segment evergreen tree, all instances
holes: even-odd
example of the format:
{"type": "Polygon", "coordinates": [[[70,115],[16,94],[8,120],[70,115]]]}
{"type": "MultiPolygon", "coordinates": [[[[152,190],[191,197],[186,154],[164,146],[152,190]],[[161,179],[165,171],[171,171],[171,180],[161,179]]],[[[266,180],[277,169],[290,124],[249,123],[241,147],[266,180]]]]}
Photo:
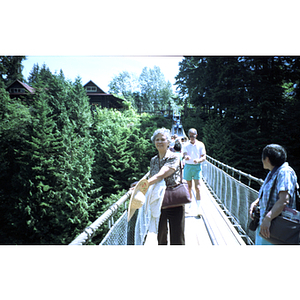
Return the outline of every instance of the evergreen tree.
{"type": "Polygon", "coordinates": [[[34,65],[28,76],[27,81],[30,86],[33,86],[39,82],[39,78],[40,68],[38,64],[34,64],[34,65]]]}
{"type": "Polygon", "coordinates": [[[19,79],[17,80],[23,81],[23,77],[22,72],[23,69],[22,62],[25,58],[26,60],[25,56],[0,56],[0,88],[2,83],[2,87],[6,87],[8,86],[16,80],[19,79]]]}
{"type": "Polygon", "coordinates": [[[104,196],[109,196],[117,190],[127,188],[132,181],[132,177],[138,166],[134,156],[133,150],[130,146],[134,143],[130,141],[131,133],[138,121],[138,116],[133,116],[126,118],[121,112],[113,110],[103,109],[104,110],[99,110],[95,118],[94,131],[94,136],[95,142],[94,146],[95,152],[95,164],[93,168],[93,177],[95,181],[95,186],[101,188],[101,194],[104,196]]]}
{"type": "Polygon", "coordinates": [[[1,193],[6,195],[2,202],[1,211],[5,211],[3,218],[7,223],[3,228],[1,235],[5,243],[30,244],[64,244],[68,243],[89,224],[89,210],[95,210],[99,202],[89,198],[93,183],[91,176],[94,153],[91,147],[92,142],[90,132],[92,124],[92,119],[88,99],[79,78],[73,83],[65,80],[62,72],[58,75],[52,75],[45,66],[45,80],[37,74],[38,81],[34,83],[36,91],[30,102],[30,107],[26,108],[9,99],[8,95],[4,93],[1,99],[1,106],[6,114],[3,115],[1,134],[5,143],[1,143],[2,152],[1,163],[5,170],[4,174],[6,186],[1,186],[1,193]],[[18,133],[24,131],[24,136],[15,136],[18,127],[18,133]],[[15,113],[11,107],[17,107],[15,113]],[[12,142],[11,134],[16,141],[12,142]],[[12,204],[8,210],[8,203],[12,204]],[[27,122],[23,121],[26,115],[27,122]]]}
{"type": "Polygon", "coordinates": [[[60,244],[60,237],[65,230],[63,225],[67,221],[61,219],[59,215],[66,212],[64,203],[58,203],[61,201],[57,192],[60,188],[60,182],[58,181],[59,173],[58,165],[65,160],[61,156],[63,148],[63,143],[52,117],[52,112],[48,104],[47,94],[44,92],[35,95],[33,100],[31,132],[30,138],[28,141],[28,149],[30,160],[31,173],[29,174],[29,178],[31,185],[25,210],[27,214],[27,230],[31,233],[24,242],[27,244],[50,244],[55,243],[60,244]],[[57,220],[64,221],[57,225],[57,220]]]}
{"type": "Polygon", "coordinates": [[[230,159],[234,153],[234,147],[232,147],[232,140],[230,132],[226,123],[223,119],[210,118],[205,124],[203,128],[203,142],[209,151],[209,155],[216,159],[228,164],[232,165],[230,159]]]}
{"type": "Polygon", "coordinates": [[[163,117],[152,117],[147,114],[140,115],[133,109],[130,107],[122,112],[114,110],[102,109],[95,115],[94,130],[94,141],[95,161],[93,168],[93,178],[95,182],[95,187],[99,188],[100,194],[104,197],[108,197],[111,193],[115,193],[117,190],[128,189],[131,183],[138,180],[148,172],[150,164],[150,159],[156,154],[156,150],[150,139],[155,129],[168,125],[163,117]]]}
{"type": "Polygon", "coordinates": [[[61,226],[67,222],[69,225],[68,234],[64,234],[64,238],[61,242],[65,243],[69,239],[74,238],[78,232],[84,228],[89,220],[88,210],[91,205],[89,195],[93,182],[91,176],[94,153],[91,147],[92,142],[90,133],[92,122],[91,113],[88,99],[79,78],[73,84],[64,80],[64,78],[61,73],[59,76],[55,76],[49,81],[49,104],[53,109],[53,114],[55,122],[63,144],[63,149],[61,153],[62,158],[57,162],[57,169],[60,170],[57,176],[58,187],[57,194],[60,203],[64,204],[65,209],[61,213],[61,217],[57,221],[57,226],[61,226]]]}
{"type": "MultiPolygon", "coordinates": [[[[260,159],[262,148],[269,143],[276,143],[291,146],[290,132],[291,128],[296,128],[298,117],[296,111],[296,92],[299,68],[297,68],[298,58],[280,57],[273,57],[185,57],[180,64],[180,71],[176,78],[181,96],[193,105],[199,117],[206,123],[204,137],[209,144],[207,148],[209,154],[209,146],[213,148],[211,152],[217,155],[216,146],[212,144],[214,138],[214,143],[222,150],[222,145],[226,145],[234,150],[231,157],[222,159],[222,161],[231,163],[235,167],[257,176],[260,171],[257,166],[261,164],[260,159]],[[228,131],[228,144],[224,139],[222,134],[218,135],[216,130],[224,133],[224,125],[228,131]],[[217,128],[218,124],[223,127],[217,128]]],[[[194,125],[199,126],[199,122],[194,125]]]]}
{"type": "Polygon", "coordinates": [[[0,114],[0,190],[0,244],[16,244],[21,243],[26,239],[27,233],[26,215],[24,212],[27,205],[26,200],[30,186],[29,176],[30,168],[29,164],[30,160],[28,153],[24,154],[27,148],[27,141],[29,138],[29,128],[31,121],[30,110],[20,100],[11,100],[8,94],[5,90],[0,88],[0,105],[1,109],[0,114]]]}
{"type": "Polygon", "coordinates": [[[283,84],[284,92],[283,96],[285,100],[284,112],[283,116],[282,125],[278,132],[281,137],[281,141],[280,141],[287,150],[288,154],[288,160],[291,165],[295,170],[297,174],[298,178],[298,183],[300,176],[300,155],[299,151],[300,145],[299,134],[300,112],[300,57],[290,57],[285,65],[288,75],[285,79],[284,86],[283,84]]]}

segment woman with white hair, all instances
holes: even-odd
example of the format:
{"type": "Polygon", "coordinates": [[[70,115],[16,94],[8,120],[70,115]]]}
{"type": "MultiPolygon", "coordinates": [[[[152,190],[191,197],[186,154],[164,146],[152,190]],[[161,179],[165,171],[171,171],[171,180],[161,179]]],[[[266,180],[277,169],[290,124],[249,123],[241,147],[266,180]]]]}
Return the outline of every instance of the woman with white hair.
{"type": "MultiPolygon", "coordinates": [[[[160,128],[155,131],[151,139],[159,153],[150,160],[150,177],[148,180],[149,186],[159,182],[165,180],[166,187],[173,187],[180,184],[180,173],[179,158],[177,154],[170,151],[169,147],[171,140],[171,131],[165,128],[160,128]]],[[[159,221],[157,238],[159,245],[167,245],[168,227],[167,225],[169,220],[170,234],[170,245],[185,245],[184,226],[185,228],[185,212],[184,205],[179,205],[181,206],[161,209],[159,221]]]]}

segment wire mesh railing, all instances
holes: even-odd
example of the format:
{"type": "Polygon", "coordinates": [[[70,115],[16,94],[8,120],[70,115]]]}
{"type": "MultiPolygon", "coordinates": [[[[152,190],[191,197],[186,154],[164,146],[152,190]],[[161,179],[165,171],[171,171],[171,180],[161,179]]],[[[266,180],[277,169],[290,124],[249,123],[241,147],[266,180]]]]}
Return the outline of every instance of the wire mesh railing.
{"type": "Polygon", "coordinates": [[[106,235],[99,245],[143,245],[148,231],[150,219],[150,212],[149,208],[146,212],[146,207],[144,204],[140,209],[136,211],[128,223],[127,220],[127,210],[123,214],[106,235]]]}
{"type": "Polygon", "coordinates": [[[250,187],[252,181],[256,182],[260,186],[264,181],[226,165],[208,156],[207,155],[207,160],[203,163],[202,170],[203,177],[205,182],[208,186],[210,191],[216,199],[218,203],[227,216],[244,239],[247,244],[253,244],[255,240],[255,233],[247,228],[251,219],[249,215],[249,209],[252,202],[257,199],[259,192],[250,187]],[[247,185],[241,181],[242,177],[243,176],[248,179],[248,185],[247,185]]]}
{"type": "MultiPolygon", "coordinates": [[[[258,197],[258,192],[250,187],[251,182],[255,182],[259,185],[263,184],[263,180],[254,177],[241,171],[237,170],[214,159],[207,155],[207,159],[203,164],[202,169],[203,179],[212,194],[217,201],[219,205],[227,216],[238,232],[245,240],[246,244],[253,244],[255,237],[254,232],[248,230],[248,225],[251,220],[248,212],[251,204],[258,197]],[[248,186],[240,180],[242,176],[248,180],[248,186]]],[[[127,211],[125,207],[122,215],[112,227],[101,242],[100,245],[143,245],[148,232],[150,220],[150,209],[146,210],[146,205],[137,210],[129,222],[127,222],[127,211]]],[[[70,245],[82,245],[88,243],[93,237],[98,229],[106,222],[110,221],[113,216],[130,197],[132,191],[129,191],[114,204],[101,216],[92,224],[85,229],[70,245]]],[[[148,172],[143,178],[148,177],[148,172]]]]}
{"type": "MultiPolygon", "coordinates": [[[[110,229],[101,242],[100,245],[142,245],[147,234],[150,220],[150,210],[146,211],[145,204],[141,209],[137,210],[129,222],[127,222],[127,218],[126,201],[129,200],[132,192],[130,189],[129,191],[116,202],[112,205],[95,221],[92,224],[85,228],[83,232],[72,241],[69,245],[84,245],[91,241],[100,227],[107,222],[111,223],[112,225],[110,229]],[[114,215],[119,211],[124,206],[122,216],[113,224],[112,220],[114,215]]],[[[142,177],[147,179],[149,172],[142,177]]]]}
{"type": "Polygon", "coordinates": [[[92,239],[96,232],[105,222],[110,221],[113,216],[121,206],[126,201],[130,198],[131,193],[129,190],[125,195],[120,198],[117,202],[110,206],[108,210],[104,213],[95,221],[92,224],[85,228],[86,229],[69,244],[70,245],[82,245],[86,244],[92,239]]]}
{"type": "Polygon", "coordinates": [[[239,182],[242,182],[242,177],[243,178],[248,180],[243,180],[243,181],[247,182],[247,184],[250,188],[253,182],[257,183],[257,186],[261,186],[263,184],[263,180],[255,177],[242,171],[236,169],[217,160],[207,155],[207,161],[211,163],[219,168],[223,170],[230,175],[235,178],[238,179],[239,182]]]}

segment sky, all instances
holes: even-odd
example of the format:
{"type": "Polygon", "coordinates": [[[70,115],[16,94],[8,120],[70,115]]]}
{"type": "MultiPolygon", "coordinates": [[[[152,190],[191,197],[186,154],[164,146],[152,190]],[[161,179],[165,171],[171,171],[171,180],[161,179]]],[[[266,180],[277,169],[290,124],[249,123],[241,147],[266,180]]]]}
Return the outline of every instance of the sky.
{"type": "Polygon", "coordinates": [[[175,83],[175,77],[179,72],[179,62],[181,62],[183,58],[182,56],[86,56],[80,55],[82,56],[26,56],[26,60],[22,61],[23,67],[23,75],[26,80],[35,63],[41,67],[45,63],[52,73],[63,71],[65,77],[73,82],[78,75],[81,78],[83,86],[84,85],[91,80],[105,92],[108,93],[109,88],[108,85],[113,78],[125,70],[138,76],[140,75],[144,67],[153,69],[155,65],[158,66],[164,76],[166,81],[170,81],[173,86],[174,93],[176,88],[175,83]]]}

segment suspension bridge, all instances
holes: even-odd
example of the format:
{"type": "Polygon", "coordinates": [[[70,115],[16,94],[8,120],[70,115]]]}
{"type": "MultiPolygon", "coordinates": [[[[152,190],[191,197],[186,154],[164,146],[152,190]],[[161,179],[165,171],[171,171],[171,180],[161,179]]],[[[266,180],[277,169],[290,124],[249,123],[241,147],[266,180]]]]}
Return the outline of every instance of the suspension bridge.
{"type": "MultiPolygon", "coordinates": [[[[193,187],[193,200],[190,207],[186,207],[187,211],[185,218],[185,233],[186,245],[238,245],[242,246],[247,245],[253,245],[255,241],[255,234],[247,228],[251,220],[248,213],[251,203],[258,197],[258,188],[264,181],[222,163],[207,155],[207,159],[202,165],[201,196],[200,207],[201,217],[197,216],[196,211],[195,191],[193,187]],[[256,185],[256,189],[250,186],[256,185]]],[[[103,214],[70,243],[70,245],[84,245],[89,243],[102,225],[109,223],[109,230],[99,245],[136,245],[153,246],[157,245],[156,235],[149,232],[150,214],[150,209],[146,210],[146,206],[144,205],[136,211],[132,218],[127,223],[127,207],[131,194],[130,190],[115,203],[103,214]],[[114,217],[118,211],[123,213],[115,222],[114,217]]],[[[145,178],[150,174],[148,173],[142,178],[145,178]]]]}

